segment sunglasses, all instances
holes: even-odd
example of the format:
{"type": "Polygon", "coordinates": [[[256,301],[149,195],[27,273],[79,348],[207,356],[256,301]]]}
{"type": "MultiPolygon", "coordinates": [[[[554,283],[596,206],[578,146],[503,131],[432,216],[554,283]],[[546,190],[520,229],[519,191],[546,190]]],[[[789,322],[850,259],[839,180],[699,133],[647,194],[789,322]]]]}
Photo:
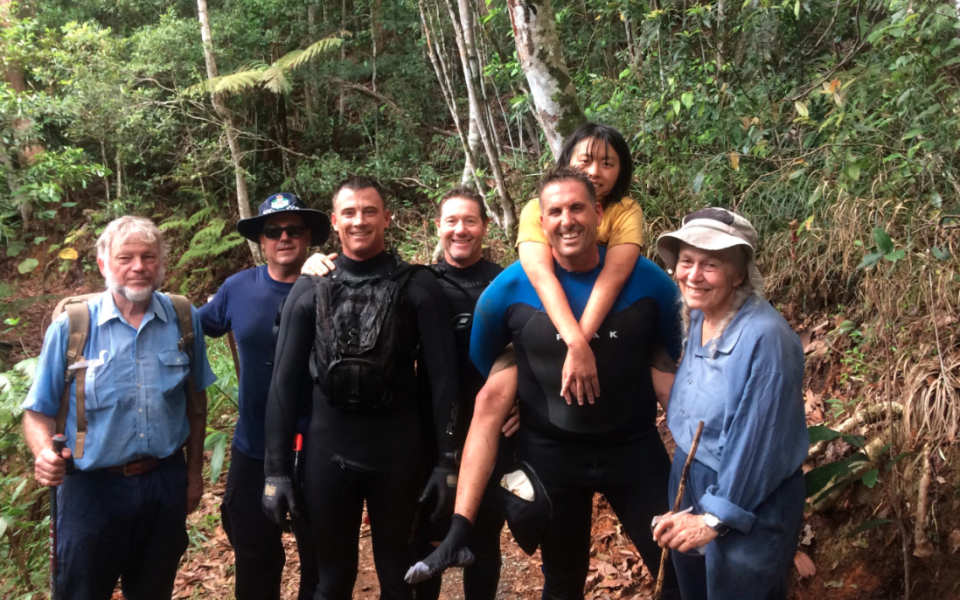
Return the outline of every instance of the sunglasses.
{"type": "Polygon", "coordinates": [[[284,231],[292,239],[300,238],[306,232],[306,228],[303,226],[289,226],[285,227],[273,226],[269,226],[263,228],[261,233],[268,239],[273,240],[280,240],[284,231]]]}

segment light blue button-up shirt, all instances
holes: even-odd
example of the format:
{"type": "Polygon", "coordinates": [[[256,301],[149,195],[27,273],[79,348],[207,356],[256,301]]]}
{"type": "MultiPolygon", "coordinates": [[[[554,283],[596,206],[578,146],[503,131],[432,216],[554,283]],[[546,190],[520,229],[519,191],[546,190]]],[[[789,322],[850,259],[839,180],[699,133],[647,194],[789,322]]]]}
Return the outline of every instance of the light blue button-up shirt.
{"type": "Polygon", "coordinates": [[[784,480],[796,473],[807,455],[809,445],[802,395],[804,371],[804,356],[800,340],[780,314],[765,300],[753,296],[745,303],[714,345],[701,343],[703,316],[699,310],[692,310],[689,337],[670,397],[667,418],[669,428],[679,448],[688,453],[698,424],[701,419],[705,424],[695,459],[717,472],[717,484],[710,486],[699,502],[704,511],[716,515],[724,524],[748,534],[755,520],[753,512],[784,480]]]}
{"type": "MultiPolygon", "coordinates": [[[[145,456],[166,457],[182,446],[189,435],[189,425],[186,414],[186,375],[191,369],[198,391],[203,390],[215,381],[206,356],[204,336],[196,309],[192,309],[195,336],[192,366],[187,353],[178,351],[178,342],[181,336],[178,320],[171,299],[155,291],[139,329],[134,329],[121,315],[110,292],[88,301],[91,327],[84,354],[85,359],[104,364],[85,368],[85,399],[87,426],[83,457],[75,460],[76,467],[85,470],[121,465],[145,456]]],[[[69,328],[65,312],[47,328],[34,382],[22,407],[51,417],[56,417],[64,384],[65,355],[68,342],[69,328]]],[[[76,424],[76,381],[72,385],[65,432],[70,450],[75,452],[76,424]]]]}

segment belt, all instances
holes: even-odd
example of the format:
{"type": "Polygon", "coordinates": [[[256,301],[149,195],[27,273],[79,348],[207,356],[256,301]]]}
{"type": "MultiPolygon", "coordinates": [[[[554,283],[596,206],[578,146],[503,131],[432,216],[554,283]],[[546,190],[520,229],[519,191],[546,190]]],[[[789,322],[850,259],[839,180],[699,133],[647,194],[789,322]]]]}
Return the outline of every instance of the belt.
{"type": "Polygon", "coordinates": [[[98,469],[98,471],[127,476],[132,476],[144,474],[154,470],[164,465],[179,459],[183,456],[182,450],[179,450],[164,458],[158,458],[150,456],[146,457],[120,465],[98,469]]]}

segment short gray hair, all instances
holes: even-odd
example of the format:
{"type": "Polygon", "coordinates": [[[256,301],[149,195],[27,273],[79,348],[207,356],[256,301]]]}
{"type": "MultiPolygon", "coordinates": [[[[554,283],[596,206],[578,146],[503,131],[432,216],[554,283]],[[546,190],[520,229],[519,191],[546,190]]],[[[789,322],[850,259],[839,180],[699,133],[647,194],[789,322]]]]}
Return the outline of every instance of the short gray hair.
{"type": "Polygon", "coordinates": [[[121,243],[131,237],[135,237],[144,243],[158,245],[160,264],[165,264],[168,248],[163,240],[161,230],[150,220],[142,217],[124,216],[111,221],[100,235],[96,243],[97,258],[109,262],[111,252],[116,241],[121,243]]]}

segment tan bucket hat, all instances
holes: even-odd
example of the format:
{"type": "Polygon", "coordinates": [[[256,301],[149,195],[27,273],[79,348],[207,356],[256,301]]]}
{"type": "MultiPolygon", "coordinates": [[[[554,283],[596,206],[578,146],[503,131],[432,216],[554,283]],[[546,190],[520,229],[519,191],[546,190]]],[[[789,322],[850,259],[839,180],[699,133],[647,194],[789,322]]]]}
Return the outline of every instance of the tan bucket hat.
{"type": "Polygon", "coordinates": [[[702,250],[715,251],[722,250],[740,245],[748,248],[750,269],[755,269],[754,252],[758,238],[757,232],[750,222],[741,216],[723,208],[707,208],[690,213],[683,219],[681,228],[674,232],[661,235],[657,242],[657,252],[671,272],[675,269],[681,241],[702,250]]]}

